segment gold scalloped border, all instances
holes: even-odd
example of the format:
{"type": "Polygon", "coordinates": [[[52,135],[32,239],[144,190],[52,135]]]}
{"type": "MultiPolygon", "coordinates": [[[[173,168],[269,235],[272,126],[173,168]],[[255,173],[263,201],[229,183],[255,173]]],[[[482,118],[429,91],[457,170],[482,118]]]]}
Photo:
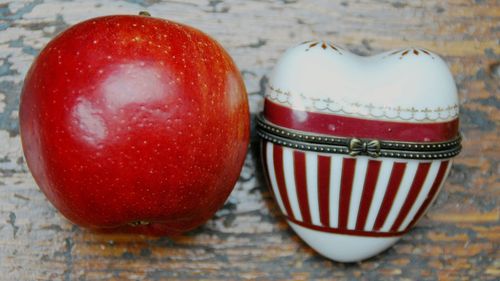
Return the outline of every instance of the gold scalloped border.
{"type": "Polygon", "coordinates": [[[350,115],[356,115],[362,117],[370,117],[376,119],[383,117],[390,120],[412,121],[446,121],[454,119],[458,117],[459,107],[457,104],[444,107],[417,109],[413,107],[409,108],[382,106],[376,106],[371,103],[367,104],[363,104],[358,102],[350,103],[335,101],[330,98],[324,99],[306,97],[304,94],[294,95],[291,92],[282,90],[271,85],[267,86],[272,93],[266,92],[265,97],[272,101],[290,106],[295,105],[290,99],[300,97],[304,102],[302,104],[311,104],[304,109],[317,112],[336,113],[342,113],[350,115]],[[424,118],[416,118],[416,114],[423,114],[424,118]],[[373,114],[373,110],[378,110],[381,114],[373,114]],[[447,116],[441,117],[446,112],[447,116]],[[350,110],[346,109],[348,105],[350,110]],[[389,114],[391,112],[396,114],[389,114]],[[333,106],[335,103],[337,106],[333,106]],[[339,108],[334,110],[333,108],[339,108]]]}

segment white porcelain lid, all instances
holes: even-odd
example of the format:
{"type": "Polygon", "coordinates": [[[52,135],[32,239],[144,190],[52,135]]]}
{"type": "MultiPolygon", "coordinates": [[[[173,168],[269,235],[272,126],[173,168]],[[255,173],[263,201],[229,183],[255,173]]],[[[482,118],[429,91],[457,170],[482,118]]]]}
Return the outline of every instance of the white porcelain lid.
{"type": "Polygon", "coordinates": [[[457,90],[452,76],[445,62],[437,55],[427,50],[419,48],[407,48],[386,52],[378,55],[367,57],[358,56],[341,47],[325,41],[310,41],[288,49],[278,62],[271,75],[266,95],[267,100],[295,109],[312,112],[329,113],[343,116],[367,119],[423,123],[445,122],[458,118],[458,103],[457,90]]]}

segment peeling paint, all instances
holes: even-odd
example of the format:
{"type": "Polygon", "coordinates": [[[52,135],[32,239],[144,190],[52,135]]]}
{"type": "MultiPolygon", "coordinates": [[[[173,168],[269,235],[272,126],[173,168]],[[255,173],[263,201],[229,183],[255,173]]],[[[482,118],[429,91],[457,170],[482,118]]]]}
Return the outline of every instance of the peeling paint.
{"type": "Polygon", "coordinates": [[[7,0],[0,3],[0,215],[3,219],[0,229],[0,263],[5,280],[58,280],[117,279],[156,280],[165,279],[188,280],[207,278],[213,280],[298,280],[337,279],[341,280],[460,279],[467,276],[475,280],[496,280],[500,277],[495,256],[499,208],[495,189],[499,180],[498,97],[499,59],[497,15],[491,1],[406,2],[395,0],[376,3],[371,1],[280,0],[276,1],[219,0],[187,1],[134,0],[118,1],[94,0],[7,0]],[[178,238],[157,238],[93,233],[69,223],[48,203],[28,172],[21,151],[18,121],[19,98],[24,77],[37,54],[54,37],[69,26],[92,17],[113,14],[135,14],[145,9],[155,17],[169,19],[201,29],[219,41],[229,52],[240,69],[248,92],[252,120],[261,109],[270,71],[283,51],[296,43],[313,39],[326,39],[347,47],[361,54],[371,54],[416,43],[443,55],[451,67],[457,82],[461,99],[461,127],[464,137],[464,151],[455,161],[450,177],[430,213],[401,241],[388,251],[365,262],[346,265],[329,261],[315,253],[297,238],[280,215],[263,178],[259,155],[259,144],[253,125],[251,146],[238,182],[228,201],[215,217],[200,228],[178,238]]]}

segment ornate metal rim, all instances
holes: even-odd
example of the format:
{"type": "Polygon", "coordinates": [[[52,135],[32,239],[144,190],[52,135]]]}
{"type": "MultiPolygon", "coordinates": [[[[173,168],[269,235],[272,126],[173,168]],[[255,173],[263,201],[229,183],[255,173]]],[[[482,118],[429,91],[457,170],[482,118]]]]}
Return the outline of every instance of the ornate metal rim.
{"type": "Polygon", "coordinates": [[[268,122],[261,114],[257,116],[257,131],[260,137],[268,141],[289,147],[298,149],[318,152],[348,154],[352,156],[364,155],[372,157],[382,157],[412,159],[427,160],[449,158],[453,157],[459,154],[461,150],[461,139],[460,135],[450,141],[444,142],[432,142],[426,143],[389,141],[336,137],[306,133],[281,127],[268,122]]]}

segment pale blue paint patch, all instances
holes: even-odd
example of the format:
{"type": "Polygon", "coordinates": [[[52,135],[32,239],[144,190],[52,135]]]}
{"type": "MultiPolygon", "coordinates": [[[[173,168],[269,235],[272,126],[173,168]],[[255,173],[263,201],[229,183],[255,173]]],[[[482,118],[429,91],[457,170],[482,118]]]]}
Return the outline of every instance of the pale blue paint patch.
{"type": "Polygon", "coordinates": [[[40,50],[32,47],[33,46],[26,45],[24,42],[24,37],[21,37],[17,39],[9,42],[9,47],[16,48],[21,48],[24,54],[25,53],[34,56],[38,55],[38,54],[40,50]]]}
{"type": "Polygon", "coordinates": [[[25,14],[30,13],[33,9],[33,8],[39,4],[43,3],[43,0],[36,0],[31,2],[26,4],[26,5],[19,9],[14,13],[11,12],[7,5],[3,6],[0,6],[0,19],[3,20],[7,20],[12,21],[21,19],[25,14]]]}
{"type": "Polygon", "coordinates": [[[9,132],[10,136],[17,136],[19,133],[18,118],[12,118],[12,112],[18,110],[20,98],[20,94],[22,87],[22,83],[16,83],[9,81],[2,81],[0,84],[0,91],[5,94],[5,98],[3,101],[5,104],[4,111],[0,115],[0,130],[5,130],[9,132]]]}

